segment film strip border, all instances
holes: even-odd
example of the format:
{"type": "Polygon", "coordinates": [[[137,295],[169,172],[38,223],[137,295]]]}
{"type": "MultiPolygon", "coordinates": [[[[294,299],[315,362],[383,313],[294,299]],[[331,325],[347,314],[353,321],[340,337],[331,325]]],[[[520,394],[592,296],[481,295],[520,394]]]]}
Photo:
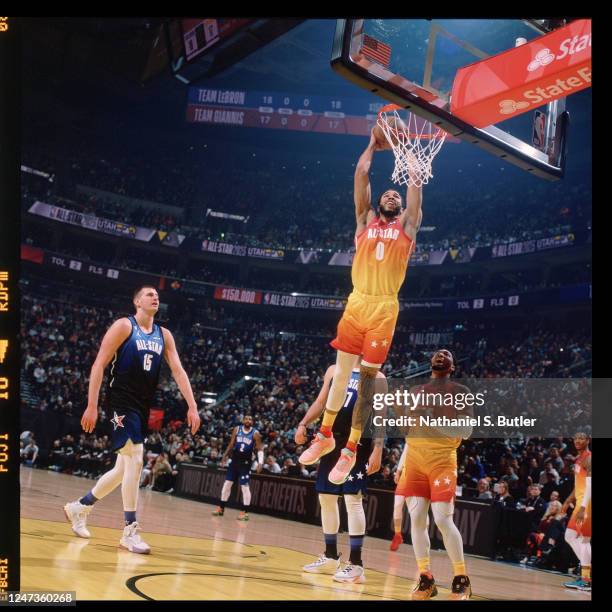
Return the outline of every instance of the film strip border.
{"type": "Polygon", "coordinates": [[[20,301],[19,297],[20,199],[20,130],[21,120],[20,43],[19,22],[11,17],[0,17],[0,141],[3,145],[0,154],[0,183],[2,187],[0,215],[0,531],[0,600],[6,597],[6,591],[18,591],[20,587],[19,513],[20,509],[19,492],[19,384],[19,325],[20,301]]]}

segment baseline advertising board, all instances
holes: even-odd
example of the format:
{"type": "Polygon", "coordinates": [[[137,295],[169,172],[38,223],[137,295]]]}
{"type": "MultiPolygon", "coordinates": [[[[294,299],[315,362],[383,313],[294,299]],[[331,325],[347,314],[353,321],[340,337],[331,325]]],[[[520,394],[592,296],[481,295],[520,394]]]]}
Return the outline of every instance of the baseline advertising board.
{"type": "MultiPolygon", "coordinates": [[[[251,500],[250,507],[252,512],[264,514],[320,526],[320,509],[314,481],[304,479],[252,473],[250,478],[251,500]]],[[[462,535],[465,553],[494,557],[496,534],[501,520],[501,509],[486,503],[458,498],[455,504],[454,520],[462,535]]],[[[227,471],[190,464],[181,463],[175,489],[175,495],[213,504],[217,504],[227,471]]],[[[393,536],[393,516],[394,490],[370,488],[364,501],[367,536],[388,539],[393,536]]],[[[434,521],[430,519],[430,537],[433,548],[443,549],[443,541],[434,521]]],[[[241,495],[240,488],[236,482],[227,504],[231,508],[240,508],[241,495]]],[[[410,541],[410,519],[405,511],[402,527],[405,541],[410,541]]],[[[346,530],[347,522],[344,505],[340,503],[341,513],[341,524],[346,530]]]]}

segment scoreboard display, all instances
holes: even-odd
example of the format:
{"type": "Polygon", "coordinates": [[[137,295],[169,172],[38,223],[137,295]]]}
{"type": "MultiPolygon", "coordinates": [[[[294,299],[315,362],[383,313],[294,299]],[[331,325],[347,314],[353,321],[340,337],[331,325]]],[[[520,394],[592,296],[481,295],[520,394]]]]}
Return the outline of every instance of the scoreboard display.
{"type": "MultiPolygon", "coordinates": [[[[188,122],[255,128],[264,128],[368,136],[377,119],[378,112],[385,102],[375,96],[370,101],[358,98],[345,98],[315,95],[235,89],[216,89],[193,86],[189,88],[186,118],[188,122]]],[[[460,142],[455,136],[447,135],[447,142],[460,142]]]]}
{"type": "Polygon", "coordinates": [[[376,121],[378,111],[385,103],[376,98],[369,102],[362,99],[356,99],[264,91],[219,89],[196,87],[190,87],[188,95],[187,122],[244,127],[254,127],[358,135],[368,135],[376,121]]]}

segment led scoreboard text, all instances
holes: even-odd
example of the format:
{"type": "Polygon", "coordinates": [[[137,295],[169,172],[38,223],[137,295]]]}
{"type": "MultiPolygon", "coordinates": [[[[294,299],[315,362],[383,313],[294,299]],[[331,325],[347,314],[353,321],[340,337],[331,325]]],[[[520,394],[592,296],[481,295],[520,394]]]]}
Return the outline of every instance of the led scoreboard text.
{"type": "Polygon", "coordinates": [[[253,127],[359,135],[368,135],[376,121],[378,112],[383,105],[381,101],[366,101],[358,99],[341,99],[333,97],[300,95],[286,93],[190,87],[188,97],[187,122],[246,127],[253,127]]]}

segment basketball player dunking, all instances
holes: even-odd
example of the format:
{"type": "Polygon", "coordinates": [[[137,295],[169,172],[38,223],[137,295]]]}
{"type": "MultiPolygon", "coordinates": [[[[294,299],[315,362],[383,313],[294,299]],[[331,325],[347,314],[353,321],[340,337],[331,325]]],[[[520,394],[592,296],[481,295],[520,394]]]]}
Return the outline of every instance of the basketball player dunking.
{"type": "Polygon", "coordinates": [[[86,525],[86,520],[95,503],[110,493],[121,484],[125,523],[120,545],[135,553],[150,553],[150,548],[137,533],[140,529],[136,516],[140,477],[143,464],[143,445],[146,435],[150,409],[158,381],[162,355],[170,367],[172,375],[188,405],[187,422],[194,435],[200,426],[200,418],[189,380],[181,364],[173,336],[168,330],[153,322],[159,307],[159,297],[155,288],[146,285],[139,288],[132,297],[137,314],[116,320],[105,334],[90,374],[88,404],[81,420],[82,429],[89,434],[94,431],[98,415],[98,398],[106,366],[113,360],[107,392],[109,409],[113,414],[112,450],[117,453],[116,465],[101,477],[91,491],[79,500],[65,504],[64,510],[75,534],[84,538],[91,537],[86,525]]]}
{"type": "Polygon", "coordinates": [[[579,454],[574,465],[575,488],[564,503],[561,512],[566,513],[570,504],[574,503],[574,510],[565,532],[565,540],[572,548],[581,564],[581,577],[576,581],[564,583],[564,587],[585,591],[591,591],[591,538],[592,532],[591,485],[592,453],[589,449],[590,437],[585,433],[579,432],[574,435],[574,445],[579,454]]]}
{"type": "MultiPolygon", "coordinates": [[[[366,526],[366,520],[363,504],[363,495],[367,493],[367,476],[378,471],[381,464],[383,439],[376,439],[372,446],[372,439],[366,438],[360,443],[356,455],[356,462],[346,481],[341,485],[329,483],[328,476],[336,461],[342,447],[350,434],[352,413],[357,399],[360,371],[354,368],[345,391],[345,399],[333,426],[333,435],[338,445],[334,452],[328,454],[321,459],[317,475],[316,486],[321,508],[321,518],[325,544],[325,552],[315,561],[302,567],[305,572],[314,573],[333,574],[336,582],[359,583],[365,582],[365,575],[361,555],[366,526]],[[349,562],[340,570],[340,556],[337,550],[337,536],[340,524],[338,501],[339,494],[344,497],[348,520],[350,552],[349,562]]],[[[322,386],[318,395],[298,426],[295,436],[296,444],[304,444],[307,438],[306,426],[314,421],[323,413],[337,365],[331,365],[325,373],[322,386]]],[[[380,391],[387,392],[386,379],[382,372],[378,372],[380,391]]]]}
{"type": "Polygon", "coordinates": [[[384,148],[372,133],[369,144],[359,159],[354,176],[354,198],[357,223],[355,237],[356,251],[352,266],[353,289],[337,330],[337,337],[330,343],[337,351],[336,368],[321,427],[310,447],[300,455],[299,461],[306,466],[314,463],[335,449],[335,442],[332,432],[334,422],[342,406],[352,369],[362,354],[358,398],[353,412],[350,434],[336,464],[329,474],[330,483],[341,484],[347,479],[355,464],[357,447],[363,430],[372,410],[375,380],[390,348],[399,311],[398,292],[404,280],[410,256],[413,250],[422,215],[422,187],[408,186],[406,207],[402,209],[402,196],[395,190],[386,190],[378,199],[378,215],[371,208],[371,189],[369,174],[374,152],[384,148]]]}
{"type": "MultiPolygon", "coordinates": [[[[449,600],[468,600],[471,595],[470,581],[466,573],[462,537],[453,520],[457,478],[457,449],[462,439],[471,436],[472,427],[468,425],[455,427],[418,425],[409,429],[407,440],[408,448],[401,477],[397,488],[405,497],[411,521],[411,538],[419,572],[418,582],[410,598],[418,600],[430,599],[438,593],[431,571],[429,552],[430,548],[427,520],[430,504],[436,525],[442,535],[445,548],[453,565],[454,577],[449,600]]],[[[449,380],[454,368],[453,356],[448,350],[442,349],[435,352],[431,360],[432,374],[430,382],[411,389],[411,393],[439,394],[443,396],[469,393],[469,388],[449,380]]],[[[473,412],[470,406],[461,411],[455,409],[454,405],[419,405],[414,412],[415,417],[426,416],[455,418],[463,415],[472,416],[473,412]]]]}
{"type": "Polygon", "coordinates": [[[213,512],[213,516],[223,516],[225,507],[231,493],[233,482],[238,478],[241,486],[242,494],[242,508],[237,520],[249,521],[248,510],[251,499],[251,495],[249,483],[253,451],[255,446],[258,461],[257,472],[261,472],[264,459],[262,440],[259,431],[253,428],[253,418],[249,415],[244,415],[241,426],[234,427],[229,444],[221,460],[221,466],[225,465],[230,451],[232,452],[231,463],[228,469],[217,509],[213,512]]]}

